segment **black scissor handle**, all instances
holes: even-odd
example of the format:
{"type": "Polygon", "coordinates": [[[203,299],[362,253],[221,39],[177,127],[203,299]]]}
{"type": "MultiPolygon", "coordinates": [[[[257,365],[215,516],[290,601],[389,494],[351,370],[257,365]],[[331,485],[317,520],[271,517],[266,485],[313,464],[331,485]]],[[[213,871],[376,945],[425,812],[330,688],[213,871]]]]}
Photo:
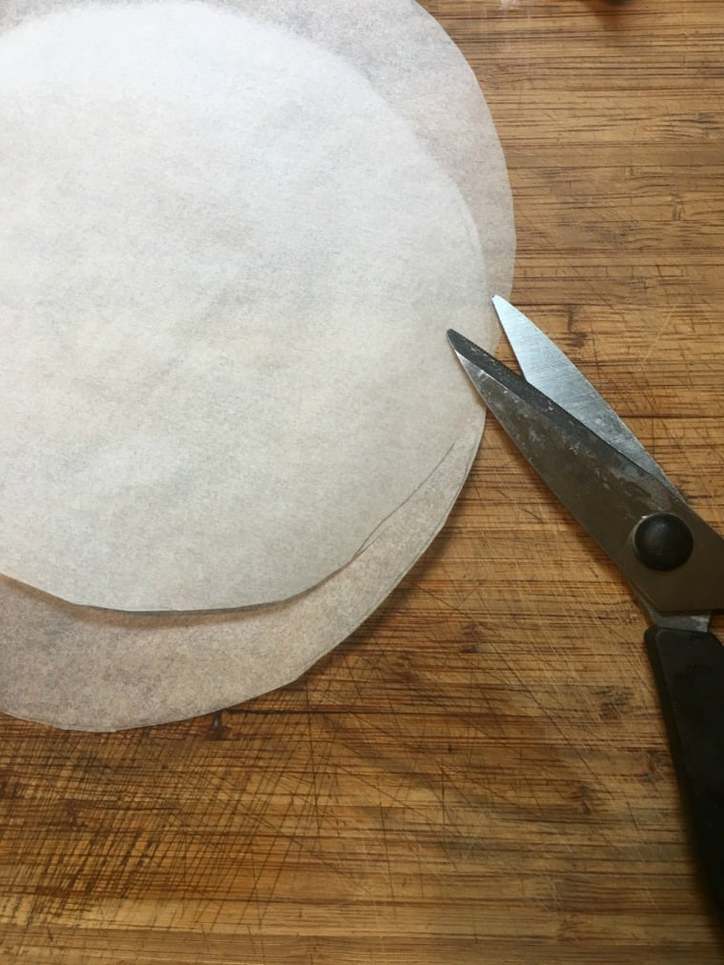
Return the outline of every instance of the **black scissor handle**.
{"type": "Polygon", "coordinates": [[[672,756],[682,792],[689,810],[693,834],[701,865],[720,911],[724,913],[724,648],[713,634],[653,627],[646,632],[645,641],[657,684],[662,709],[668,731],[672,756]]]}

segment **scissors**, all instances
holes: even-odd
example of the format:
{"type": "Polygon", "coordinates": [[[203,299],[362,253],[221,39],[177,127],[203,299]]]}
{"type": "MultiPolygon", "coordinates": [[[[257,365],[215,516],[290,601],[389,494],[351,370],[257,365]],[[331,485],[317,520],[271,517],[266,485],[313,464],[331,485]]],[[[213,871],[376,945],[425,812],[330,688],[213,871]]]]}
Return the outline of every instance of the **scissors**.
{"type": "Polygon", "coordinates": [[[530,319],[497,295],[492,302],[524,377],[519,375],[459,333],[449,329],[448,340],[478,393],[529,464],[620,569],[652,624],[645,634],[645,643],[655,679],[678,780],[688,811],[699,861],[719,910],[724,912],[724,648],[709,630],[712,611],[724,609],[724,539],[693,511],[645,448],[583,375],[530,319]]]}

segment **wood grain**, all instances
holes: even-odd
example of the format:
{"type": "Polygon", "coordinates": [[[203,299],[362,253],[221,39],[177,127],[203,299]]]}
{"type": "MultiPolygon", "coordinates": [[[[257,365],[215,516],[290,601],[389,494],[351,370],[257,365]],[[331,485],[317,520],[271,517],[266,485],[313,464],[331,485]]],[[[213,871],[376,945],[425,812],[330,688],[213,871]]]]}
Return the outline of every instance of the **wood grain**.
{"type": "MultiPolygon", "coordinates": [[[[641,637],[645,622],[618,575],[521,462],[494,424],[489,426],[486,445],[444,534],[388,603],[359,633],[295,685],[216,717],[106,737],[62,733],[5,718],[0,720],[0,962],[177,965],[480,965],[704,965],[724,961],[721,932],[709,915],[692,863],[641,637]]],[[[514,299],[550,333],[615,404],[707,519],[724,529],[724,5],[717,0],[637,0],[615,7],[573,0],[428,0],[428,7],[461,46],[481,78],[508,155],[520,238],[514,299]]]]}

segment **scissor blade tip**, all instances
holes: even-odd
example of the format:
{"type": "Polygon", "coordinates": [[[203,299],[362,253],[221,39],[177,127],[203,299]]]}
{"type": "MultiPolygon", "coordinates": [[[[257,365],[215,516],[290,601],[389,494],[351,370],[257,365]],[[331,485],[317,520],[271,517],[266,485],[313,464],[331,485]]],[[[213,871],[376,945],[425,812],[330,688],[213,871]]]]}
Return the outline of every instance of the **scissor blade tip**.
{"type": "Polygon", "coordinates": [[[464,369],[474,381],[479,373],[486,370],[492,357],[483,349],[456,331],[451,329],[447,332],[450,343],[464,369]]]}
{"type": "Polygon", "coordinates": [[[449,343],[461,360],[465,361],[481,351],[479,347],[465,336],[453,329],[449,329],[447,335],[449,343]]]}
{"type": "Polygon", "coordinates": [[[494,308],[501,324],[507,334],[507,326],[511,320],[521,317],[519,311],[508,301],[501,296],[495,295],[492,300],[494,308]]]}

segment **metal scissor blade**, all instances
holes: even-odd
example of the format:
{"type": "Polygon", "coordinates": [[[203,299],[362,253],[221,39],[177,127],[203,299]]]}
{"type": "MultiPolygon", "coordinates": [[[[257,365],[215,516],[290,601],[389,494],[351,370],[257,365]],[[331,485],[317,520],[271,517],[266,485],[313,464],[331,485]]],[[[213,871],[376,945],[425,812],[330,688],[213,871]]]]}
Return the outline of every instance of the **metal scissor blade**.
{"type": "Polygon", "coordinates": [[[521,312],[500,296],[495,295],[492,300],[498,317],[526,380],[533,385],[633,462],[675,491],[674,487],[662,470],[631,431],[574,364],[565,355],[536,325],[521,312]]]}
{"type": "Polygon", "coordinates": [[[663,612],[701,612],[723,607],[724,591],[720,575],[724,570],[724,540],[691,510],[678,494],[615,448],[533,386],[460,334],[449,330],[448,339],[476,389],[526,459],[579,522],[619,566],[627,580],[656,609],[663,612]],[[635,526],[645,517],[655,513],[673,513],[686,523],[694,539],[694,549],[687,562],[671,572],[648,569],[636,556],[631,539],[635,526]]]}

